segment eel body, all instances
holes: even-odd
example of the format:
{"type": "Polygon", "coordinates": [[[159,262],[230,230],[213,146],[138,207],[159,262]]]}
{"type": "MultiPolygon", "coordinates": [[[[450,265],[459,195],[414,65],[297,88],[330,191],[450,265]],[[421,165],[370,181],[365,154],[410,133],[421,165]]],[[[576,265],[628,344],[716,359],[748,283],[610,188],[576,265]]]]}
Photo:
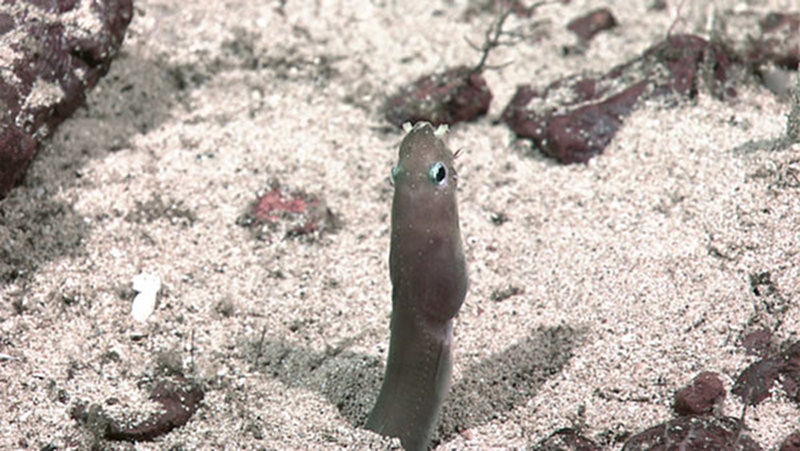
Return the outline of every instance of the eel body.
{"type": "Polygon", "coordinates": [[[399,437],[406,450],[427,450],[443,399],[449,388],[452,364],[451,349],[454,318],[464,301],[468,284],[468,278],[460,231],[456,198],[457,174],[453,167],[454,156],[442,140],[443,129],[436,130],[428,123],[417,123],[409,132],[400,146],[398,162],[392,172],[395,187],[392,207],[390,261],[390,278],[393,286],[392,295],[391,338],[385,376],[376,404],[368,417],[366,428],[386,436],[399,437]]]}

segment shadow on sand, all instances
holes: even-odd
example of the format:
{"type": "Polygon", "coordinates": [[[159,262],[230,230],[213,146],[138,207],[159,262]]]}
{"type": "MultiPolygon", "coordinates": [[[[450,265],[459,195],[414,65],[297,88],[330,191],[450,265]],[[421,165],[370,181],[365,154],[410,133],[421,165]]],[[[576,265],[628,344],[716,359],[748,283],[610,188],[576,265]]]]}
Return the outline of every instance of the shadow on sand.
{"type": "MultiPolygon", "coordinates": [[[[505,414],[534,397],[541,386],[549,379],[559,373],[572,356],[574,349],[580,342],[583,331],[567,326],[535,329],[526,337],[504,350],[466,368],[461,379],[455,380],[444,405],[434,443],[445,441],[458,432],[484,424],[505,414]]],[[[376,357],[347,351],[347,343],[320,353],[294,347],[282,341],[256,339],[245,342],[243,358],[253,362],[255,369],[277,378],[290,387],[300,387],[317,391],[327,398],[354,427],[362,427],[378,393],[383,375],[383,362],[376,357]]]]}

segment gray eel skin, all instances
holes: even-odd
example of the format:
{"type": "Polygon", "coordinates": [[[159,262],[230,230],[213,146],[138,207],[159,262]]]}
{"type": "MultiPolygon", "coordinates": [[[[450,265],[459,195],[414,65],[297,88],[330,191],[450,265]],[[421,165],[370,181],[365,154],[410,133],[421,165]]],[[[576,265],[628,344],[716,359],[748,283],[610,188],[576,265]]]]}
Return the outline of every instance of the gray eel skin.
{"type": "Polygon", "coordinates": [[[453,333],[453,319],[464,301],[468,284],[468,278],[459,225],[456,197],[457,175],[453,167],[454,155],[439,137],[446,129],[435,130],[428,122],[415,124],[401,143],[398,163],[392,172],[395,188],[392,208],[390,262],[390,277],[393,287],[392,296],[391,339],[385,376],[379,396],[366,424],[366,428],[385,436],[399,437],[405,450],[424,450],[428,448],[439,411],[449,388],[452,364],[451,349],[453,333]]]}

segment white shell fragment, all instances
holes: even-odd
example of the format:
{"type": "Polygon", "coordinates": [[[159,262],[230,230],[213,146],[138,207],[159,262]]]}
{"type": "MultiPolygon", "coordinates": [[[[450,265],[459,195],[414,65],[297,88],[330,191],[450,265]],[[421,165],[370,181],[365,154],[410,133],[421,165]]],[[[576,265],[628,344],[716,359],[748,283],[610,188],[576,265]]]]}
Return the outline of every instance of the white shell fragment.
{"type": "Polygon", "coordinates": [[[412,132],[413,127],[411,123],[412,122],[406,122],[402,125],[404,132],[409,133],[411,130],[412,132]]]}
{"type": "Polygon", "coordinates": [[[138,292],[133,301],[131,310],[131,314],[135,320],[142,322],[146,321],[149,316],[153,313],[156,303],[156,296],[161,286],[161,279],[156,275],[142,272],[132,278],[132,286],[133,290],[138,292]]]}
{"type": "Polygon", "coordinates": [[[434,132],[434,135],[438,138],[442,138],[449,130],[449,128],[447,124],[443,124],[438,126],[434,132]]]}

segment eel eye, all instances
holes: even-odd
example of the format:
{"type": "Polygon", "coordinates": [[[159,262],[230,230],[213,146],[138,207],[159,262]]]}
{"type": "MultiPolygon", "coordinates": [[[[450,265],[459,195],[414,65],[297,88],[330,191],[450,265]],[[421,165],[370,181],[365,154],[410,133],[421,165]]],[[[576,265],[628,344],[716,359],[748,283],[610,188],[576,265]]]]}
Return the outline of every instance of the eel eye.
{"type": "Polygon", "coordinates": [[[399,167],[397,166],[393,166],[391,172],[391,179],[393,183],[395,182],[397,175],[399,171],[399,167]]]}
{"type": "Polygon", "coordinates": [[[446,168],[442,162],[436,162],[430,167],[429,172],[429,178],[433,183],[437,185],[441,185],[445,183],[447,173],[446,168]]]}

